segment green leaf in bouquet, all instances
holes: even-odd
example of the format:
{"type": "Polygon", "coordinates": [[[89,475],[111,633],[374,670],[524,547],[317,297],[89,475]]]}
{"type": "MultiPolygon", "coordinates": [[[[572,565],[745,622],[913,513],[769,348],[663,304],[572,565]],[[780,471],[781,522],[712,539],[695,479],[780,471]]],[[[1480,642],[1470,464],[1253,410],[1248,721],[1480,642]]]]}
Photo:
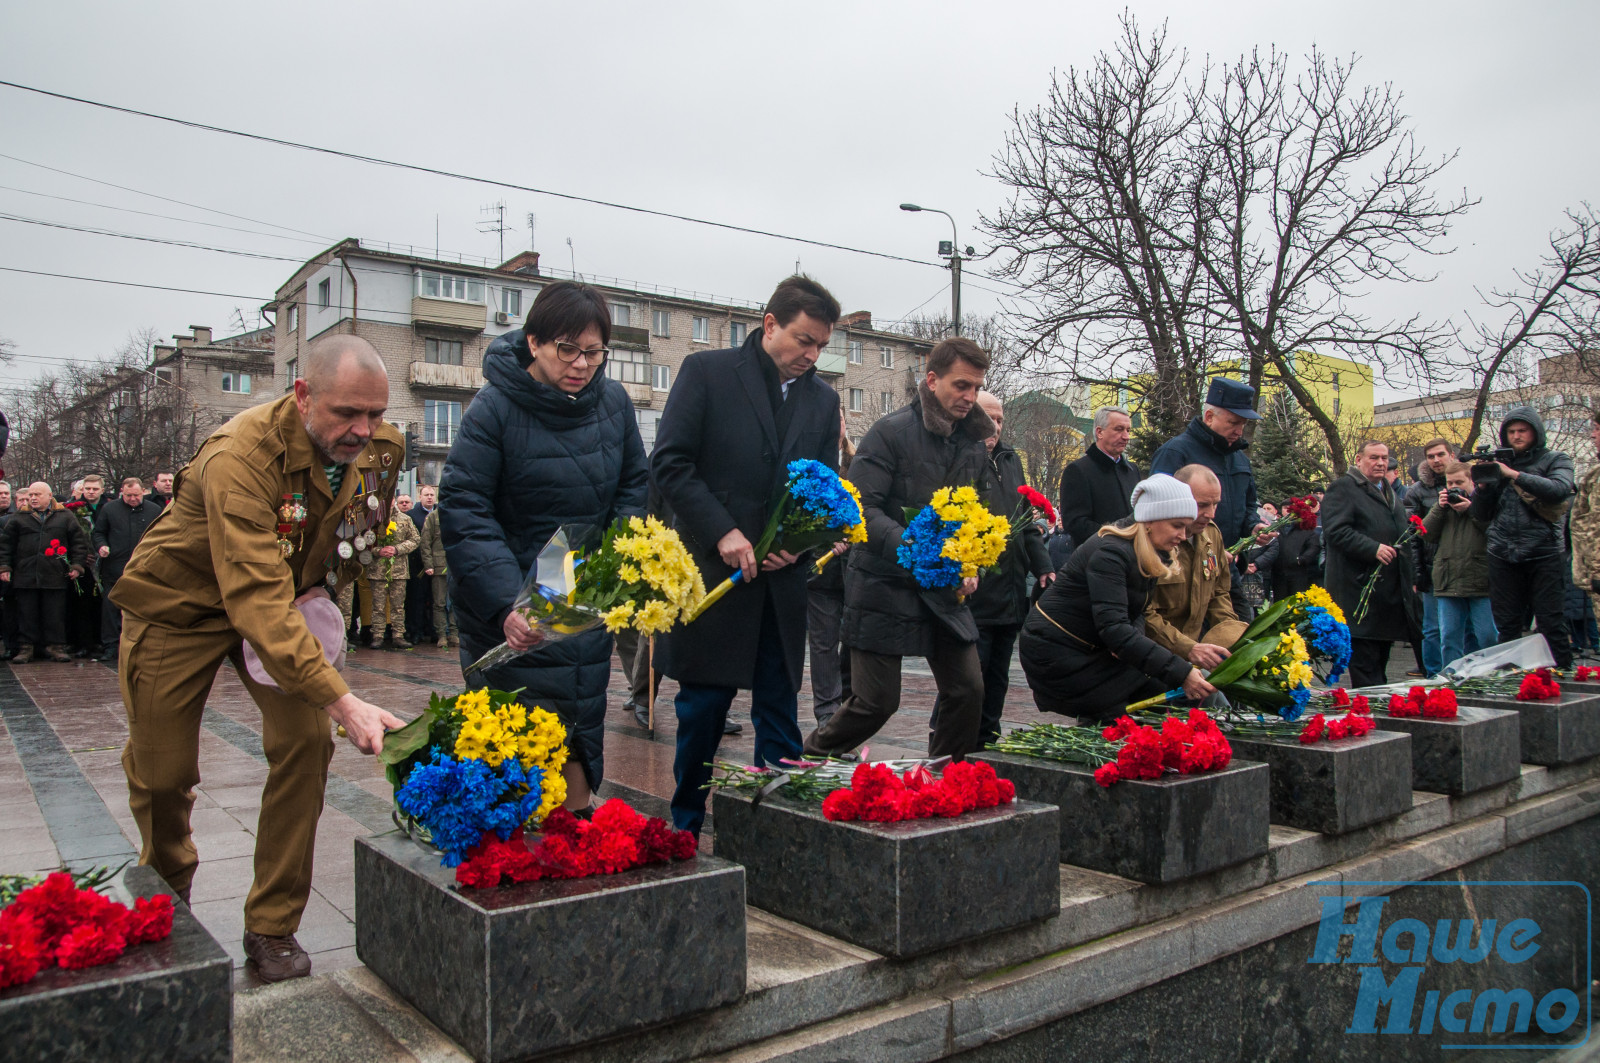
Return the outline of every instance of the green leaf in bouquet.
{"type": "Polygon", "coordinates": [[[1278,635],[1272,635],[1241,644],[1236,643],[1235,648],[1224,662],[1207,677],[1211,684],[1219,688],[1231,685],[1245,677],[1278,643],[1278,635]]]}
{"type": "Polygon", "coordinates": [[[920,513],[923,507],[903,507],[903,523],[907,528],[911,524],[920,513]]]}
{"type": "Polygon", "coordinates": [[[397,788],[403,784],[412,766],[411,762],[433,744],[431,740],[434,724],[445,714],[451,711],[452,701],[434,693],[427,709],[403,727],[386,734],[377,758],[385,765],[386,778],[397,788]]]}
{"type": "Polygon", "coordinates": [[[1258,638],[1269,631],[1275,630],[1286,613],[1290,604],[1290,598],[1283,598],[1258,614],[1256,618],[1247,628],[1236,643],[1244,643],[1258,638]]]}
{"type": "Polygon", "coordinates": [[[1226,694],[1232,701],[1248,703],[1257,709],[1272,712],[1291,703],[1292,699],[1289,694],[1272,684],[1256,678],[1247,678],[1228,683],[1226,694]]]}

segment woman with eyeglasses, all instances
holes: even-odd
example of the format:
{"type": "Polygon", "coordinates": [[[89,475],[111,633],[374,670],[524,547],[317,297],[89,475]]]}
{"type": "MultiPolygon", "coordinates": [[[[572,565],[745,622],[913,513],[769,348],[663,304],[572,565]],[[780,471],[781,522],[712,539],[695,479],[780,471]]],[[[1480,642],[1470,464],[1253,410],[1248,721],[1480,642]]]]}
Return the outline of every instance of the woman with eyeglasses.
{"type": "Polygon", "coordinates": [[[632,403],[622,385],[604,374],[612,323],[602,294],[588,285],[564,281],[548,284],[535,298],[523,328],[499,336],[484,352],[485,383],[464,414],[442,475],[439,503],[451,598],[458,615],[463,669],[503,640],[526,654],[466,680],[469,685],[524,691],[523,703],[557,712],[568,730],[567,807],[578,812],[589,807],[602,778],[603,725],[613,639],[603,628],[538,649],[538,635],[511,607],[542,548],[563,524],[588,524],[602,529],[618,518],[645,513],[649,471],[632,403]]]}

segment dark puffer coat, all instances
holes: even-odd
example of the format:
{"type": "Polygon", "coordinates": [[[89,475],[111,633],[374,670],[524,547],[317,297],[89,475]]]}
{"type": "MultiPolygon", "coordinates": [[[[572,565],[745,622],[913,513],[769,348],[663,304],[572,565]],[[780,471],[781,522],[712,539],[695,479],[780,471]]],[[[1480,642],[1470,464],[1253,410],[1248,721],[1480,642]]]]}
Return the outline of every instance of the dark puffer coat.
{"type": "MultiPolygon", "coordinates": [[[[1416,480],[1407,490],[1403,498],[1403,503],[1408,514],[1424,520],[1436,504],[1439,492],[1443,487],[1443,477],[1436,475],[1424,460],[1415,467],[1416,480]]],[[[1418,592],[1433,593],[1432,568],[1436,545],[1420,536],[1411,545],[1416,575],[1415,584],[1418,592]]]]}
{"type": "Polygon", "coordinates": [[[1185,465],[1200,464],[1210,468],[1217,476],[1222,486],[1222,496],[1214,521],[1228,545],[1251,533],[1259,519],[1257,492],[1252,469],[1246,450],[1250,443],[1244,436],[1231,445],[1205,424],[1202,417],[1196,417],[1182,433],[1162,445],[1152,459],[1150,473],[1172,474],[1185,465]]]}
{"type": "Polygon", "coordinates": [[[961,422],[951,422],[924,383],[912,403],[876,421],[862,442],[851,467],[852,479],[861,497],[869,540],[851,549],[846,574],[842,641],[852,648],[885,655],[926,656],[934,650],[934,623],[943,623],[958,639],[975,643],[979,634],[971,611],[952,588],[924,590],[898,561],[898,551],[906,526],[905,509],[921,509],[940,487],[974,486],[981,497],[990,497],[998,485],[983,441],[995,432],[992,419],[976,404],[961,422]]]}
{"type": "MultiPolygon", "coordinates": [[[[1504,561],[1519,563],[1565,554],[1565,515],[1556,523],[1543,519],[1523,499],[1508,478],[1477,485],[1470,510],[1473,516],[1490,522],[1487,531],[1487,552],[1504,561]]],[[[1547,449],[1546,429],[1541,418],[1531,406],[1513,407],[1502,421],[1499,436],[1502,447],[1509,447],[1507,428],[1514,421],[1526,422],[1535,430],[1535,444],[1506,463],[1521,473],[1514,483],[1542,503],[1557,505],[1573,498],[1576,486],[1574,465],[1568,454],[1547,449]]]]}
{"type": "Polygon", "coordinates": [[[1150,639],[1145,632],[1145,606],[1156,580],[1141,573],[1133,542],[1116,536],[1098,535],[1077,549],[1027,617],[1020,636],[1019,657],[1039,709],[1103,722],[1120,715],[1128,703],[1180,687],[1192,668],[1189,663],[1150,639]]]}
{"type": "Polygon", "coordinates": [[[89,542],[76,516],[58,503],[42,518],[31,512],[14,514],[0,533],[0,571],[11,572],[10,588],[16,590],[64,590],[69,587],[68,572],[69,565],[82,572],[87,570],[89,542]],[[45,556],[53,541],[68,550],[65,556],[45,556]]]}
{"type": "MultiPolygon", "coordinates": [[[[1030,522],[1019,538],[1008,545],[995,572],[982,574],[978,589],[968,603],[979,627],[1016,627],[1022,623],[1028,608],[1027,575],[1041,577],[1055,570],[1037,525],[1030,522]]],[[[1021,461],[1016,452],[1003,442],[998,442],[988,457],[997,482],[986,504],[991,512],[1010,518],[1018,512],[1022,501],[1017,488],[1026,484],[1021,461]]]]}
{"type": "MultiPolygon", "coordinates": [[[[451,595],[458,617],[463,668],[503,640],[502,625],[541,549],[563,524],[585,524],[602,529],[617,518],[644,514],[649,475],[633,407],[622,385],[600,374],[574,396],[532,379],[520,360],[528,357],[527,338],[515,330],[495,339],[484,355],[486,384],[466,411],[442,475],[439,510],[451,595]]],[[[600,628],[533,651],[493,670],[483,680],[496,689],[526,689],[525,703],[557,711],[569,728],[569,746],[582,762],[592,788],[602,779],[603,720],[612,646],[611,636],[600,628]]]]}

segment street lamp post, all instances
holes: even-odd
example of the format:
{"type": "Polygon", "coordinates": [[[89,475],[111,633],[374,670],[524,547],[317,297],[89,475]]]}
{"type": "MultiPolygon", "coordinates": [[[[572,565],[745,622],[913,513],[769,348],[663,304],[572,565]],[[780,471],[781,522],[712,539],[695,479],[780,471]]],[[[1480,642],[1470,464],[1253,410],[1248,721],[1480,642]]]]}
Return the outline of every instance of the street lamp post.
{"type": "MultiPolygon", "coordinates": [[[[909,212],[920,212],[925,211],[943,214],[952,224],[952,240],[948,242],[941,241],[938,254],[947,257],[952,276],[952,335],[961,336],[961,264],[963,260],[955,220],[949,213],[935,208],[928,208],[912,203],[901,203],[899,209],[909,212]]],[[[966,250],[966,255],[970,257],[975,252],[969,246],[966,250]]]]}

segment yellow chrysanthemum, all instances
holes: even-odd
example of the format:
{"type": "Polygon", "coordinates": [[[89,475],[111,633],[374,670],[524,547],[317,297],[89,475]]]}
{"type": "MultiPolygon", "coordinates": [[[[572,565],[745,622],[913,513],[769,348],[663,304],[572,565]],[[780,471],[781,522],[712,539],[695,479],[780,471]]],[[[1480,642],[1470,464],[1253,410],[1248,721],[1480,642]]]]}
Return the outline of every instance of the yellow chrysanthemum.
{"type": "Polygon", "coordinates": [[[637,582],[642,578],[639,569],[633,565],[629,564],[619,566],[618,575],[622,581],[630,583],[637,582]]]}
{"type": "Polygon", "coordinates": [[[634,602],[624,602],[603,614],[603,619],[607,630],[614,633],[627,627],[635,609],[634,602]]]}
{"type": "Polygon", "coordinates": [[[858,491],[850,481],[841,479],[840,483],[855,502],[858,514],[862,516],[862,520],[846,529],[846,541],[855,543],[867,541],[867,534],[864,522],[864,511],[858,491]]]}

